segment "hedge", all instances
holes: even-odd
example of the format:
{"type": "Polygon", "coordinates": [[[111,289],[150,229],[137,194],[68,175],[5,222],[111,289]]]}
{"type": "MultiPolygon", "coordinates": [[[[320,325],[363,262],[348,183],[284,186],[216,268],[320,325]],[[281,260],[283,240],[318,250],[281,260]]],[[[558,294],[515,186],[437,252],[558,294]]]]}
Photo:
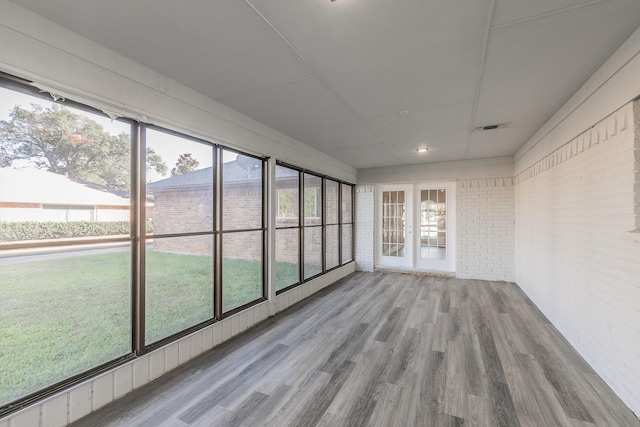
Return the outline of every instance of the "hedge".
{"type": "MultiPolygon", "coordinates": [[[[0,221],[0,240],[5,242],[12,241],[55,239],[96,236],[127,235],[130,233],[130,223],[127,221],[113,221],[109,222],[87,221],[57,222],[50,221],[44,222],[27,221],[21,222],[12,222],[0,221]]],[[[147,232],[152,232],[153,228],[152,221],[147,221],[147,232]]]]}

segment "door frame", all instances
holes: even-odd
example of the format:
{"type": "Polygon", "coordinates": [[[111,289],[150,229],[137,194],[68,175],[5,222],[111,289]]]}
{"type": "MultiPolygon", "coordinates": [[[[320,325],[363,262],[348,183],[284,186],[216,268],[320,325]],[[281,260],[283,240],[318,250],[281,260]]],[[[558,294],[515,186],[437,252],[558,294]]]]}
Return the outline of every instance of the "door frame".
{"type": "Polygon", "coordinates": [[[378,268],[405,271],[435,272],[444,273],[456,273],[456,181],[422,181],[415,182],[391,184],[392,183],[377,184],[375,193],[374,246],[374,267],[378,268]],[[447,193],[446,203],[447,217],[447,261],[431,261],[427,262],[420,259],[420,191],[426,189],[445,189],[447,193]],[[390,257],[382,255],[382,191],[404,190],[406,195],[405,230],[405,240],[412,244],[405,244],[405,257],[390,257]]]}
{"type": "Polygon", "coordinates": [[[376,220],[374,221],[375,225],[375,237],[374,241],[375,249],[375,261],[376,267],[396,269],[403,269],[412,268],[413,262],[413,222],[412,218],[413,214],[413,185],[409,184],[392,184],[390,185],[382,185],[376,186],[375,209],[376,220]],[[382,193],[386,191],[405,191],[405,214],[404,218],[405,224],[405,235],[404,256],[400,257],[396,256],[384,256],[382,253],[382,208],[383,202],[382,193]],[[411,245],[406,243],[411,241],[411,245]]]}
{"type": "MultiPolygon", "coordinates": [[[[437,260],[425,261],[420,258],[420,251],[421,243],[420,238],[414,239],[414,251],[415,255],[414,264],[414,269],[421,271],[433,271],[455,273],[456,269],[456,205],[455,201],[456,195],[456,183],[453,181],[427,181],[414,184],[414,216],[415,220],[414,228],[420,231],[420,210],[421,190],[432,189],[444,189],[447,195],[446,198],[446,260],[438,261],[437,260]]],[[[419,235],[419,231],[415,234],[419,235]]]]}

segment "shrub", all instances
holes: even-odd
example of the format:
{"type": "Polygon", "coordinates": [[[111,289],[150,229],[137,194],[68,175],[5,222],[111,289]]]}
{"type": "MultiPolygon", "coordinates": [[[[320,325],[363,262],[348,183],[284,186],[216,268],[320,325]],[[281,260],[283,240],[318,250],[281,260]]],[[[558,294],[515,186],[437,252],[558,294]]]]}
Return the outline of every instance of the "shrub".
{"type": "MultiPolygon", "coordinates": [[[[87,221],[55,222],[51,221],[43,222],[28,221],[18,222],[14,222],[0,221],[0,240],[5,242],[14,241],[54,239],[98,236],[129,235],[130,231],[130,223],[127,221],[113,221],[109,222],[87,221]]],[[[153,226],[152,221],[147,221],[147,232],[152,232],[153,226]]]]}

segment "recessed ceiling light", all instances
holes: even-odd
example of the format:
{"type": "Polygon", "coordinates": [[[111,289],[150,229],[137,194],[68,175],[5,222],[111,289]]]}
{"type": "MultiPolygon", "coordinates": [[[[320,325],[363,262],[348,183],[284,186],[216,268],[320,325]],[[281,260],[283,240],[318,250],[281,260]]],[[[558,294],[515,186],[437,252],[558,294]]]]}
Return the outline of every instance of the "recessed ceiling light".
{"type": "Polygon", "coordinates": [[[425,153],[429,150],[428,149],[427,147],[420,147],[415,150],[419,153],[425,153]]]}

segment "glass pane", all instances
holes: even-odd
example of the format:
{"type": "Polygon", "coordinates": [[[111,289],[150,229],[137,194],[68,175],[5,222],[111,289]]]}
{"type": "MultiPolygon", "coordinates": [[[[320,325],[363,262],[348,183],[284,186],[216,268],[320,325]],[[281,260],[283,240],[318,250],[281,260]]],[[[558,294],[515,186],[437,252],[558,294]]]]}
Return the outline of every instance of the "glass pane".
{"type": "Polygon", "coordinates": [[[299,226],[299,172],[295,170],[281,166],[276,166],[276,192],[277,196],[276,203],[276,227],[299,226]]]}
{"type": "Polygon", "coordinates": [[[262,253],[263,231],[258,231],[227,233],[223,234],[223,245],[222,296],[223,312],[227,312],[248,303],[263,298],[262,273],[262,253]]]}
{"type": "Polygon", "coordinates": [[[263,161],[259,159],[223,149],[223,192],[222,196],[223,202],[223,230],[257,229],[262,227],[263,214],[262,209],[262,175],[263,161]]]}
{"type": "Polygon", "coordinates": [[[276,259],[275,272],[276,290],[280,290],[297,283],[300,282],[299,273],[299,228],[285,229],[276,230],[276,259]]]}
{"type": "Polygon", "coordinates": [[[317,176],[304,173],[304,225],[320,225],[322,220],[322,194],[321,190],[322,182],[322,178],[317,176]]]}
{"type": "Polygon", "coordinates": [[[340,242],[339,237],[339,225],[327,225],[326,228],[326,268],[330,269],[339,265],[340,262],[339,257],[339,246],[340,242]]]}
{"type": "Polygon", "coordinates": [[[0,361],[0,406],[70,377],[131,352],[131,253],[129,243],[102,247],[77,245],[36,254],[31,249],[18,252],[6,257],[0,252],[0,361]]]}
{"type": "Polygon", "coordinates": [[[342,184],[342,223],[349,223],[353,222],[352,214],[353,196],[353,187],[350,185],[342,184]]]}
{"type": "MultiPolygon", "coordinates": [[[[385,191],[383,194],[383,216],[382,220],[383,228],[382,232],[383,256],[401,257],[404,256],[405,217],[404,191],[385,191]]],[[[344,240],[344,232],[345,228],[343,228],[343,263],[346,255],[344,249],[346,243],[344,240]]],[[[354,255],[349,253],[350,260],[354,255]]],[[[351,247],[349,243],[349,252],[351,247]]]]}
{"type": "Polygon", "coordinates": [[[420,232],[421,242],[420,255],[421,259],[432,260],[446,260],[446,189],[431,189],[429,190],[421,190],[420,211],[420,232]]]}
{"type": "Polygon", "coordinates": [[[353,226],[350,224],[346,224],[342,226],[342,264],[353,260],[352,244],[353,240],[353,226]]]}
{"type": "Polygon", "coordinates": [[[145,343],[149,344],[207,320],[213,317],[213,235],[198,235],[184,237],[156,238],[148,242],[146,254],[146,314],[145,318],[146,332],[145,343]]]}
{"type": "Polygon", "coordinates": [[[322,272],[322,227],[306,227],[304,230],[304,278],[307,279],[322,272]]]}
{"type": "Polygon", "coordinates": [[[339,183],[328,179],[325,181],[326,191],[326,224],[338,224],[339,205],[339,201],[338,197],[339,195],[339,183]]]}
{"type": "Polygon", "coordinates": [[[131,125],[121,121],[112,121],[107,117],[63,105],[8,89],[0,88],[0,178],[0,241],[48,240],[95,236],[130,235],[130,163],[131,125]]]}
{"type": "Polygon", "coordinates": [[[208,232],[213,230],[213,168],[212,163],[214,146],[209,144],[152,129],[146,129],[147,139],[147,215],[149,231],[156,235],[196,232],[208,232]],[[158,161],[165,165],[164,169],[157,167],[158,161]]]}

